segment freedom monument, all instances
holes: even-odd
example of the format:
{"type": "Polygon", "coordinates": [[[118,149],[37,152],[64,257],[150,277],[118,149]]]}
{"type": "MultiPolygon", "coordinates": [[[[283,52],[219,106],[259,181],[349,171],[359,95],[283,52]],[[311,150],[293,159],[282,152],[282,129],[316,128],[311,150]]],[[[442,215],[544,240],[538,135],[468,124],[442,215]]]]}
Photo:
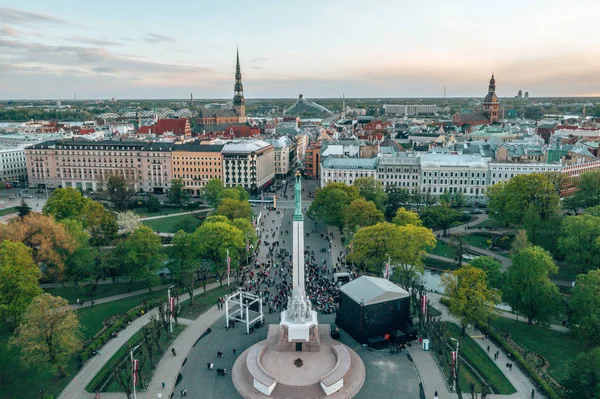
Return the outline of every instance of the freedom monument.
{"type": "Polygon", "coordinates": [[[249,399],[267,398],[286,399],[317,399],[324,398],[339,399],[352,398],[361,388],[365,379],[365,367],[359,356],[347,346],[330,338],[331,328],[329,324],[318,325],[317,311],[312,310],[312,305],[305,292],[305,267],[304,222],[301,204],[301,176],[299,170],[295,177],[295,209],[293,219],[293,253],[292,294],[288,301],[287,309],[281,313],[281,321],[279,325],[269,325],[266,340],[257,343],[242,353],[236,361],[232,370],[232,378],[235,387],[242,397],[249,399]]]}

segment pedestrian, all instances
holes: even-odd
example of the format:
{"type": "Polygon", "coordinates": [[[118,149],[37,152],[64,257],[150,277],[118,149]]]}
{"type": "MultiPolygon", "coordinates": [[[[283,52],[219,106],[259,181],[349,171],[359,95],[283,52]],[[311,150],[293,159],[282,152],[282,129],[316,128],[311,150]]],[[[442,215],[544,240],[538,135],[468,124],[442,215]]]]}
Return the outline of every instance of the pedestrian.
{"type": "Polygon", "coordinates": [[[531,391],[531,399],[534,399],[535,393],[535,389],[532,388],[531,391]]]}
{"type": "Polygon", "coordinates": [[[80,302],[80,299],[78,298],[77,297],[76,302],[79,306],[80,302]]]}
{"type": "Polygon", "coordinates": [[[211,369],[211,364],[209,361],[207,364],[207,370],[210,371],[211,369]]]}
{"type": "Polygon", "coordinates": [[[173,356],[176,356],[176,352],[175,348],[172,348],[172,352],[173,356]]]}
{"type": "Polygon", "coordinates": [[[488,344],[487,349],[488,355],[490,351],[490,346],[488,344]]]}
{"type": "Polygon", "coordinates": [[[184,395],[184,390],[182,387],[180,390],[180,396],[183,397],[184,395]]]}
{"type": "Polygon", "coordinates": [[[164,389],[166,385],[165,381],[162,381],[162,388],[164,389]]]}
{"type": "Polygon", "coordinates": [[[236,354],[236,348],[233,348],[232,350],[233,352],[234,357],[236,354]]]}
{"type": "Polygon", "coordinates": [[[436,390],[434,394],[434,399],[438,399],[438,391],[436,390]]]}

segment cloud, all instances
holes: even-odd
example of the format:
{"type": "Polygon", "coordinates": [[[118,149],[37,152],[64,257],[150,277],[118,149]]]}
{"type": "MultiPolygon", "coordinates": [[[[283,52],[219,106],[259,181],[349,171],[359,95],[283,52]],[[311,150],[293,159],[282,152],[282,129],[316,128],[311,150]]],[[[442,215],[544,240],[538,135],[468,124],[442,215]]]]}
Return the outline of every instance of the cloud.
{"type": "Polygon", "coordinates": [[[48,15],[39,13],[20,10],[10,8],[0,7],[0,22],[2,22],[20,25],[24,25],[44,23],[55,24],[61,24],[66,22],[65,20],[48,15]]]}
{"type": "Polygon", "coordinates": [[[88,44],[96,46],[122,46],[122,43],[117,42],[109,40],[92,38],[88,37],[82,37],[81,36],[77,37],[67,38],[67,40],[72,42],[79,43],[88,44]]]}
{"type": "Polygon", "coordinates": [[[18,30],[6,25],[2,25],[4,26],[0,26],[0,36],[10,36],[12,37],[20,35],[18,30]]]}
{"type": "Polygon", "coordinates": [[[262,57],[255,57],[250,60],[251,63],[262,62],[270,60],[268,59],[270,58],[262,57]]]}
{"type": "Polygon", "coordinates": [[[146,35],[143,40],[147,42],[152,44],[156,43],[165,42],[173,42],[177,40],[175,38],[159,34],[152,33],[146,35]]]}

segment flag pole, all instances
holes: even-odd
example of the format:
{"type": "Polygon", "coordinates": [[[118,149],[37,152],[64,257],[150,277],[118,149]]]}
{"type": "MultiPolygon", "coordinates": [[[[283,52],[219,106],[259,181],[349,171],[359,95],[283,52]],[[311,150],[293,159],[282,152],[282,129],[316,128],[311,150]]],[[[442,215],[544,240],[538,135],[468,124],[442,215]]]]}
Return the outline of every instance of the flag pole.
{"type": "Polygon", "coordinates": [[[229,287],[230,283],[230,263],[229,250],[227,250],[227,284],[229,287]]]}

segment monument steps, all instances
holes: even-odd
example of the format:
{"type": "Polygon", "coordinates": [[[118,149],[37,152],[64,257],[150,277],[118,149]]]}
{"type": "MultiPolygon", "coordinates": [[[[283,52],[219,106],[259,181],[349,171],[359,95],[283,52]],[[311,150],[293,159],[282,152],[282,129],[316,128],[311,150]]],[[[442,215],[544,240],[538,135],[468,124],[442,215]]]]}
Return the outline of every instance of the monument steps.
{"type": "Polygon", "coordinates": [[[286,385],[278,382],[270,396],[268,397],[275,399],[322,399],[327,397],[326,393],[324,392],[319,383],[311,385],[305,386],[294,386],[286,385]]]}

